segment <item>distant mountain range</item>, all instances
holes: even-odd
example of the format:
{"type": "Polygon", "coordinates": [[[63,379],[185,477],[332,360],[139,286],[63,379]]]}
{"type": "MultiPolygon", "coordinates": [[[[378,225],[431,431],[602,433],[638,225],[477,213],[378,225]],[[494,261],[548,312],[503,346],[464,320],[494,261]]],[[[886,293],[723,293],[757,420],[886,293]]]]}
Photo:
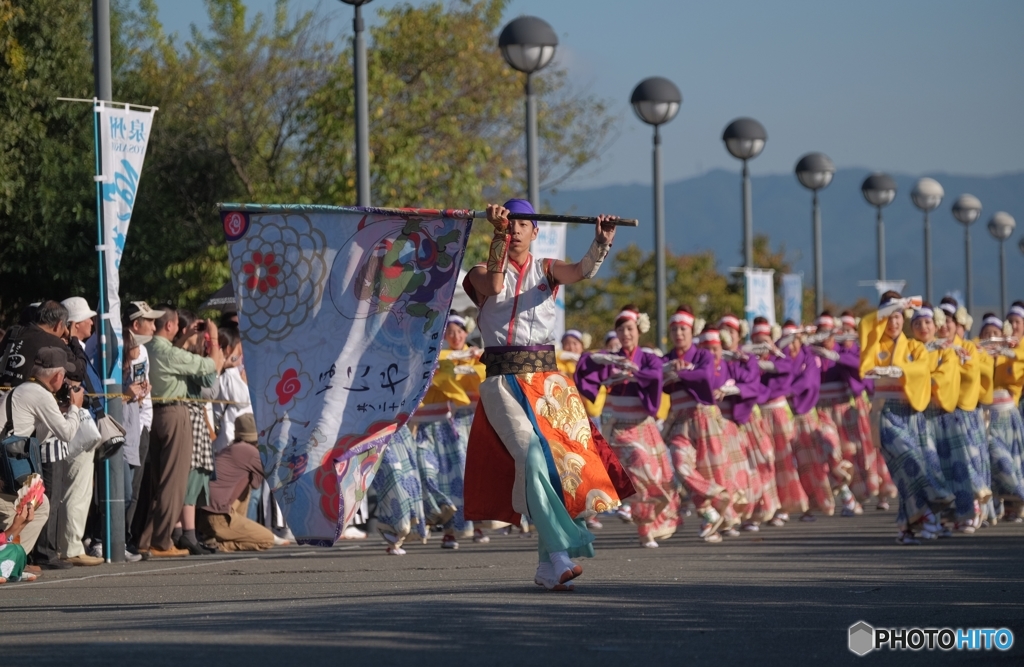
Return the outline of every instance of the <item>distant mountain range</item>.
{"type": "MultiPolygon", "coordinates": [[[[941,173],[926,174],[943,185],[946,195],[940,207],[931,213],[933,281],[936,297],[965,288],[964,227],[952,217],[951,204],[963,192],[978,196],[984,207],[981,217],[971,228],[975,311],[999,308],[998,243],[987,233],[987,223],[993,213],[1002,210],[1016,217],[1019,227],[1006,243],[1007,273],[1009,300],[1024,298],[1024,257],[1016,244],[1024,234],[1024,172],[986,177],[958,176],[941,173]]],[[[858,286],[858,282],[877,278],[875,209],[864,200],[859,187],[869,170],[852,168],[839,170],[828,188],[820,192],[825,291],[829,300],[849,306],[859,297],[875,298],[874,288],[858,286]]],[[[742,264],[742,228],[739,171],[714,170],[701,176],[665,184],[667,244],[674,253],[688,253],[708,249],[715,251],[720,271],[742,264]]],[[[754,233],[768,235],[773,249],[784,245],[796,271],[804,273],[804,286],[813,286],[811,193],[800,185],[793,174],[752,177],[754,233]]],[[[638,229],[622,228],[616,240],[617,249],[633,242],[649,252],[653,245],[653,208],[651,186],[635,184],[562,191],[543,197],[553,212],[592,215],[605,212],[641,219],[638,229]]],[[[883,210],[886,230],[887,274],[888,279],[907,279],[907,294],[924,294],[923,215],[911,202],[910,192],[919,175],[891,174],[899,186],[896,200],[883,210]]],[[[589,245],[592,232],[577,225],[568,234],[567,250],[570,257],[581,258],[589,245]]]]}

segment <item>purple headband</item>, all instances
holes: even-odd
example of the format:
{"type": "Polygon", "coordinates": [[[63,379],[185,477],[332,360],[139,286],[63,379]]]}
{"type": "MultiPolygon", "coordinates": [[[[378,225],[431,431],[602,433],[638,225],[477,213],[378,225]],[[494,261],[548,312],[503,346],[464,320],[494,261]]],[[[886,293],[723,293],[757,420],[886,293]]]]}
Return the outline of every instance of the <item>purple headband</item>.
{"type": "MultiPolygon", "coordinates": [[[[526,214],[536,214],[536,213],[529,201],[521,199],[512,199],[504,203],[504,207],[513,213],[526,214]]],[[[536,229],[539,223],[535,220],[530,220],[536,229]]]]}

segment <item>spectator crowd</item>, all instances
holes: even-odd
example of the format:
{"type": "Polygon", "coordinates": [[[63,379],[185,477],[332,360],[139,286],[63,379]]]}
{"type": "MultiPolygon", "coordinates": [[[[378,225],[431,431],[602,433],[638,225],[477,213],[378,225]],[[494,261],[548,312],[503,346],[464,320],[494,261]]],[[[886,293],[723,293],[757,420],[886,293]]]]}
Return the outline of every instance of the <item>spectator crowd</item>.
{"type": "Polygon", "coordinates": [[[33,579],[46,570],[93,566],[111,559],[108,530],[122,523],[106,518],[106,466],[123,459],[125,560],[202,555],[218,551],[263,550],[287,541],[255,519],[278,519],[278,533],[286,533],[267,491],[243,364],[243,354],[236,313],[225,313],[217,323],[171,307],[156,309],[141,301],[131,302],[123,311],[122,379],[103,382],[101,336],[97,334],[98,315],[83,297],[72,297],[60,302],[48,300],[30,305],[0,340],[0,420],[4,421],[0,457],[0,581],[33,579]],[[121,398],[122,413],[118,422],[106,413],[111,398],[121,398]],[[27,491],[41,480],[43,493],[36,499],[27,491]]]}

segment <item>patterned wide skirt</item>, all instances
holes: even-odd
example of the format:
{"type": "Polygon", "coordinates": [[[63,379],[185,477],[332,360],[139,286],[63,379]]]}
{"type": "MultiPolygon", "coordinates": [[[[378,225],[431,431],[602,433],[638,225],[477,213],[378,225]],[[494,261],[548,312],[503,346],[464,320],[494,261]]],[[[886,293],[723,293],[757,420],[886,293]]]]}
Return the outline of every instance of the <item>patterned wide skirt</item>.
{"type": "Polygon", "coordinates": [[[763,420],[756,412],[747,423],[737,425],[741,443],[743,443],[750,459],[749,465],[760,483],[760,499],[754,508],[754,520],[770,520],[781,507],[777,489],[774,446],[770,437],[765,430],[763,420]]]}
{"type": "Polygon", "coordinates": [[[881,450],[899,493],[899,510],[897,516],[897,525],[903,530],[922,520],[933,510],[941,511],[950,505],[954,498],[942,479],[941,468],[934,444],[929,445],[928,429],[924,413],[915,411],[906,402],[895,400],[886,400],[880,414],[881,450]]]}
{"type": "Polygon", "coordinates": [[[818,412],[820,420],[833,424],[837,431],[843,459],[851,465],[851,480],[849,486],[856,499],[862,503],[879,495],[879,477],[877,469],[877,452],[872,441],[869,417],[869,413],[861,411],[853,398],[844,399],[821,399],[818,404],[818,412]]]}
{"type": "Polygon", "coordinates": [[[793,451],[793,443],[795,436],[793,419],[788,404],[783,400],[760,406],[765,432],[770,438],[774,449],[775,461],[776,484],[781,510],[786,513],[803,513],[809,509],[809,501],[800,480],[796,458],[793,451]]]}
{"type": "Polygon", "coordinates": [[[465,450],[461,446],[454,422],[449,418],[416,423],[415,435],[417,461],[421,482],[425,512],[428,524],[433,525],[441,524],[445,529],[459,531],[465,528],[463,495],[464,490],[465,450]]]}
{"type": "Polygon", "coordinates": [[[1024,422],[1019,411],[1011,405],[1002,409],[995,407],[989,410],[990,421],[988,432],[988,440],[991,471],[991,486],[994,496],[1007,500],[1016,501],[1024,501],[1024,422]]]}
{"type": "Polygon", "coordinates": [[[851,465],[843,459],[837,428],[826,413],[825,419],[820,419],[817,411],[813,409],[802,415],[795,415],[793,420],[795,433],[793,448],[797,463],[800,482],[812,506],[818,509],[827,515],[833,515],[835,508],[834,490],[849,482],[851,465]]]}
{"type": "Polygon", "coordinates": [[[371,484],[377,496],[376,520],[378,529],[389,543],[400,547],[413,530],[419,530],[421,538],[426,536],[426,525],[423,513],[423,504],[420,477],[415,463],[416,449],[414,438],[406,424],[394,434],[384,451],[379,469],[371,484]]]}
{"type": "Polygon", "coordinates": [[[653,418],[649,417],[639,421],[634,418],[621,418],[610,414],[606,407],[604,416],[606,420],[606,439],[631,479],[637,493],[629,499],[633,519],[642,542],[667,538],[674,534],[680,521],[679,514],[680,500],[667,448],[653,418]]]}
{"type": "Polygon", "coordinates": [[[886,399],[879,398],[868,400],[863,392],[860,397],[855,398],[859,413],[869,414],[869,424],[871,431],[870,441],[874,446],[876,454],[875,460],[879,483],[879,489],[878,496],[880,500],[886,498],[895,500],[898,496],[898,491],[887,466],[885,458],[881,453],[881,442],[879,430],[881,412],[886,399]]]}
{"type": "Polygon", "coordinates": [[[528,511],[527,494],[529,451],[538,446],[546,463],[546,491],[553,494],[573,521],[618,508],[621,498],[632,496],[636,491],[617,457],[588,418],[582,400],[571,378],[556,371],[540,371],[518,375],[509,374],[488,377],[481,386],[481,402],[473,421],[467,463],[467,484],[473,488],[466,494],[470,520],[492,519],[518,524],[522,514],[528,511]]]}
{"type": "Polygon", "coordinates": [[[695,505],[699,509],[709,504],[725,516],[727,523],[731,525],[738,522],[740,514],[746,510],[750,502],[747,496],[746,485],[740,490],[735,477],[740,449],[734,425],[729,431],[717,406],[697,405],[678,410],[670,419],[670,423],[664,431],[674,470],[678,480],[686,489],[695,505]]]}
{"type": "Polygon", "coordinates": [[[991,497],[991,490],[983,478],[980,462],[980,452],[977,442],[977,436],[970,434],[971,420],[968,412],[958,409],[948,413],[930,406],[925,414],[927,426],[934,439],[943,477],[947,487],[954,494],[953,515],[959,521],[967,521],[976,517],[975,502],[984,503],[991,497]]]}

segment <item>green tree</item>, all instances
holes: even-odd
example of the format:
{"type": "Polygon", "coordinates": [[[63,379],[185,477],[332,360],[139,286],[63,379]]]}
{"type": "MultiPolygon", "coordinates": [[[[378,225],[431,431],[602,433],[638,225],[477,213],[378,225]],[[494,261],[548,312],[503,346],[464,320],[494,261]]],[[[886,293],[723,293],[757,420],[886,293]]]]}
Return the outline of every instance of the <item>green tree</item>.
{"type": "MultiPolygon", "coordinates": [[[[368,55],[371,169],[371,197],[380,206],[481,207],[486,201],[499,202],[513,195],[525,196],[522,76],[505,63],[497,47],[497,33],[503,22],[507,0],[458,0],[448,5],[438,1],[379,10],[384,23],[372,29],[368,55]]],[[[568,72],[556,62],[536,76],[542,187],[552,187],[577,170],[597,159],[616,120],[601,99],[577,93],[568,83],[568,72]]],[[[355,170],[353,148],[354,107],[351,48],[345,48],[333,62],[328,82],[312,98],[308,111],[316,130],[310,151],[312,189],[325,201],[350,205],[355,199],[355,170]]],[[[490,232],[486,221],[477,221],[465,265],[471,265],[484,259],[490,232]]]]}
{"type": "Polygon", "coordinates": [[[87,294],[95,304],[97,258],[93,248],[96,242],[93,131],[91,106],[60,101],[56,97],[92,98],[92,80],[89,13],[82,0],[36,0],[32,2],[0,1],[0,276],[0,314],[10,320],[29,302],[42,298],[63,298],[75,294],[87,294]]]}
{"type": "MultiPolygon", "coordinates": [[[[656,307],[653,287],[655,282],[655,260],[653,252],[645,253],[632,243],[615,255],[610,263],[611,275],[568,286],[566,298],[567,326],[590,332],[596,337],[612,328],[615,316],[626,304],[632,304],[651,316],[652,330],[640,338],[644,345],[656,345],[656,307]]],[[[727,277],[717,271],[715,254],[710,251],[689,255],[666,255],[667,287],[666,297],[669,315],[681,304],[687,304],[697,316],[710,320],[716,319],[726,312],[741,313],[743,304],[742,295],[737,292],[727,277]]]]}
{"type": "MultiPolygon", "coordinates": [[[[136,101],[160,106],[134,216],[147,224],[134,226],[126,251],[124,289],[192,306],[229,279],[216,205],[223,201],[351,204],[355,203],[354,106],[350,45],[338,51],[322,32],[322,16],[311,11],[288,23],[288,2],[281,0],[271,22],[259,15],[248,21],[242,0],[206,0],[211,22],[208,32],[193,29],[191,38],[180,48],[160,27],[153,0],[142,0],[123,33],[127,60],[122,79],[136,83],[136,101]]],[[[382,24],[371,31],[368,52],[372,201],[381,206],[475,206],[522,191],[522,99],[519,76],[505,64],[495,45],[506,2],[460,0],[447,6],[439,2],[381,10],[382,24]]],[[[539,80],[543,176],[550,185],[596,159],[614,122],[601,101],[570,90],[565,70],[554,66],[539,80]]],[[[478,221],[466,263],[481,261],[488,243],[487,224],[478,221]]]]}

